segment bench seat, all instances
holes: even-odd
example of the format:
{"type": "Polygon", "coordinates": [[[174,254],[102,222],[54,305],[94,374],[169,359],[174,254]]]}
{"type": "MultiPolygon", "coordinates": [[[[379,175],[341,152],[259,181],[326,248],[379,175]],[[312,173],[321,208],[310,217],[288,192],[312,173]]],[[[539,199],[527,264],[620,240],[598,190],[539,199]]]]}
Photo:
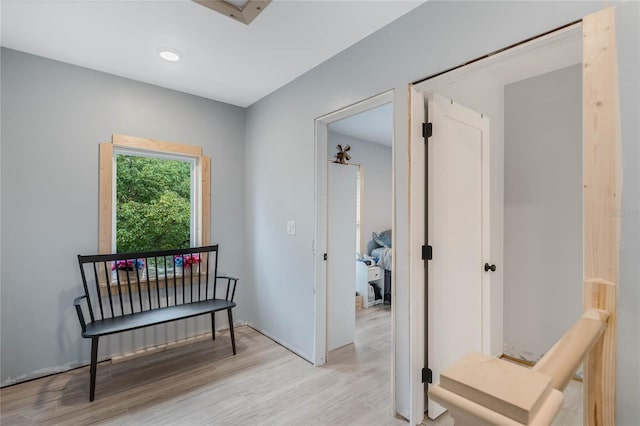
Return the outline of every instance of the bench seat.
{"type": "Polygon", "coordinates": [[[164,323],[176,320],[183,319],[218,311],[224,310],[235,307],[237,303],[221,299],[214,299],[160,308],[148,311],[136,312],[132,314],[99,320],[94,321],[86,324],[86,330],[82,332],[82,337],[88,338],[107,335],[164,323]]]}
{"type": "Polygon", "coordinates": [[[210,314],[212,339],[216,339],[216,312],[227,311],[231,349],[235,356],[236,352],[232,309],[237,306],[234,300],[238,278],[217,275],[218,267],[218,245],[142,252],[87,255],[77,255],[84,294],[76,298],[73,303],[80,324],[82,337],[91,339],[91,352],[89,400],[94,401],[99,339],[104,336],[202,315],[210,314]]]}

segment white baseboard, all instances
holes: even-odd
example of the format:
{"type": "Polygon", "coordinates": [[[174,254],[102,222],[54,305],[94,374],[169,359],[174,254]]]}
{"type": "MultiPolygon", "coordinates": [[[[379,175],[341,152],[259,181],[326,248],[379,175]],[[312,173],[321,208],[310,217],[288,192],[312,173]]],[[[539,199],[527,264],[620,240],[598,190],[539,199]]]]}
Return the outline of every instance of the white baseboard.
{"type": "Polygon", "coordinates": [[[261,334],[272,340],[281,346],[310,363],[313,364],[310,356],[299,349],[280,339],[276,337],[256,326],[248,322],[246,325],[261,334]]]}

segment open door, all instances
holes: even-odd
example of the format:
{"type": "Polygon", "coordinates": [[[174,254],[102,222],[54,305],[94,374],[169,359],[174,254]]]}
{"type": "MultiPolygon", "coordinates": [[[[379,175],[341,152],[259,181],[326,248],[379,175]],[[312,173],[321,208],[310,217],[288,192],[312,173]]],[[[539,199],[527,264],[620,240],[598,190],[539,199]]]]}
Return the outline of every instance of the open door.
{"type": "Polygon", "coordinates": [[[330,351],[354,342],[355,332],[355,319],[356,263],[355,258],[356,236],[356,217],[357,177],[358,167],[354,165],[343,165],[330,162],[328,169],[328,202],[327,251],[328,255],[327,264],[327,350],[330,351]]]}
{"type": "MultiPolygon", "coordinates": [[[[433,254],[428,266],[428,365],[431,369],[434,384],[439,381],[440,372],[471,350],[487,353],[489,323],[488,290],[491,269],[489,238],[489,118],[440,95],[432,94],[428,101],[428,118],[432,125],[432,134],[427,143],[428,157],[427,177],[428,197],[427,224],[429,245],[433,247],[433,254]],[[485,271],[485,262],[489,268],[485,271]]],[[[428,417],[434,419],[445,411],[441,405],[428,400],[428,417]]]]}

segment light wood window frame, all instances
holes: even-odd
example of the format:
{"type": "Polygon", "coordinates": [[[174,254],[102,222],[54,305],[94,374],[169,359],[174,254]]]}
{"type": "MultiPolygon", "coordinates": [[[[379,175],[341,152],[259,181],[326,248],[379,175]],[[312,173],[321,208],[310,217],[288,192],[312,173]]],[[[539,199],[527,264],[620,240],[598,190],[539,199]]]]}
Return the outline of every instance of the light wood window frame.
{"type": "Polygon", "coordinates": [[[210,212],[211,200],[211,162],[210,157],[203,155],[202,147],[117,134],[112,134],[112,142],[99,143],[99,245],[98,250],[100,254],[113,253],[113,227],[115,223],[113,204],[114,185],[113,181],[114,173],[114,150],[118,148],[128,148],[143,152],[169,154],[175,154],[192,158],[196,160],[196,179],[200,179],[200,194],[199,207],[196,212],[196,245],[206,246],[210,244],[211,216],[210,212]]]}

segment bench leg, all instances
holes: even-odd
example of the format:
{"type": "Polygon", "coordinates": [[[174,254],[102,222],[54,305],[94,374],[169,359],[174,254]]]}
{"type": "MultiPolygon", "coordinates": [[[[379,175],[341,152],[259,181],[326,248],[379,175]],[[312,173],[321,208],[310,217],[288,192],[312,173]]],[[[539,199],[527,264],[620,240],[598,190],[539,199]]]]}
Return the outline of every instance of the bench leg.
{"type": "Polygon", "coordinates": [[[215,318],[215,312],[211,312],[211,320],[212,336],[212,340],[214,340],[214,342],[216,337],[215,318]]]}
{"type": "Polygon", "coordinates": [[[92,337],[91,355],[90,378],[90,401],[94,401],[95,389],[96,374],[97,366],[97,361],[98,345],[99,337],[92,337]]]}
{"type": "Polygon", "coordinates": [[[232,311],[230,307],[228,310],[227,308],[228,314],[229,324],[231,341],[232,343],[233,354],[236,355],[236,349],[234,331],[233,322],[232,311]]]}

